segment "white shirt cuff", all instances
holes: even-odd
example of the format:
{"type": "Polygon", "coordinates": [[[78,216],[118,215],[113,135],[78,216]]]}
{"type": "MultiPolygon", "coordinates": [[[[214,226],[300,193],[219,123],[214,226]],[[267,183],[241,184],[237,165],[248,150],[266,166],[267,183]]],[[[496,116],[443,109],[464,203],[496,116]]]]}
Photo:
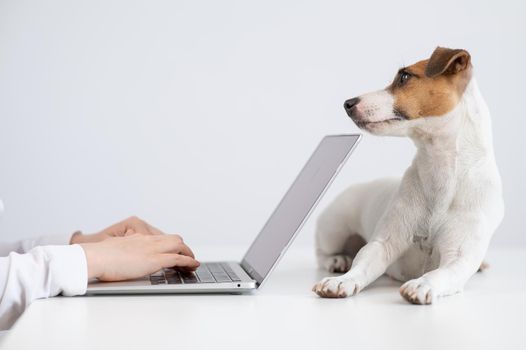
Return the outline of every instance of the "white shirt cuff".
{"type": "Polygon", "coordinates": [[[49,262],[50,276],[53,276],[52,286],[58,289],[54,290],[57,294],[61,291],[63,295],[68,296],[82,295],[86,293],[87,284],[88,278],[86,257],[83,248],[77,244],[66,246],[46,246],[45,249],[49,262]]]}

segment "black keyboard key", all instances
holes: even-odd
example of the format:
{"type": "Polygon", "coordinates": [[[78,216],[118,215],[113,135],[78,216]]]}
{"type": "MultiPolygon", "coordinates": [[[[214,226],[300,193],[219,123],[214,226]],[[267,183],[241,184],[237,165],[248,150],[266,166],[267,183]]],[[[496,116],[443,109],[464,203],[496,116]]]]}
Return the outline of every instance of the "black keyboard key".
{"type": "Polygon", "coordinates": [[[177,271],[173,269],[165,269],[164,272],[164,274],[166,278],[178,275],[177,271]]]}
{"type": "Polygon", "coordinates": [[[150,275],[151,276],[160,277],[164,276],[164,274],[163,270],[160,270],[150,275]]]}
{"type": "Polygon", "coordinates": [[[165,279],[163,275],[163,277],[151,276],[150,279],[151,284],[153,285],[166,284],[166,280],[165,279]]]}
{"type": "Polygon", "coordinates": [[[198,281],[197,277],[194,273],[188,272],[183,272],[185,273],[181,273],[180,275],[185,284],[189,284],[198,283],[198,281]]]}
{"type": "Polygon", "coordinates": [[[182,281],[178,274],[174,274],[176,275],[168,276],[167,275],[166,280],[168,284],[182,284],[182,281]]]}

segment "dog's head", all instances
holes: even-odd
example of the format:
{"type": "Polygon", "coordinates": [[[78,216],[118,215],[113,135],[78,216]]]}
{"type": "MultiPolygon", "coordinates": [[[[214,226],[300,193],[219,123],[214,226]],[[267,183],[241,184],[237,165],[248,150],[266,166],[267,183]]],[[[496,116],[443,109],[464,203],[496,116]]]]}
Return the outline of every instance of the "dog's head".
{"type": "Polygon", "coordinates": [[[453,110],[460,100],[471,78],[472,67],[470,60],[470,55],[466,50],[437,47],[429,59],[418,62],[410,66],[402,68],[398,71],[392,83],[385,89],[355,97],[345,101],[344,106],[347,113],[359,127],[377,135],[393,135],[400,136],[407,135],[413,127],[422,124],[423,119],[432,118],[436,122],[442,116],[453,110]]]}

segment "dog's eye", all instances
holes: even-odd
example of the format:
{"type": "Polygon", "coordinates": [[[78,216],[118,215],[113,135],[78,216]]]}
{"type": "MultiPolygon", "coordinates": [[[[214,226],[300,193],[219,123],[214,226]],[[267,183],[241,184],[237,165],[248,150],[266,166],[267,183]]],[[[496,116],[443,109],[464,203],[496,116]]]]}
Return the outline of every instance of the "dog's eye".
{"type": "Polygon", "coordinates": [[[405,84],[410,78],[411,76],[410,74],[406,72],[402,72],[399,77],[399,86],[401,86],[405,84]]]}

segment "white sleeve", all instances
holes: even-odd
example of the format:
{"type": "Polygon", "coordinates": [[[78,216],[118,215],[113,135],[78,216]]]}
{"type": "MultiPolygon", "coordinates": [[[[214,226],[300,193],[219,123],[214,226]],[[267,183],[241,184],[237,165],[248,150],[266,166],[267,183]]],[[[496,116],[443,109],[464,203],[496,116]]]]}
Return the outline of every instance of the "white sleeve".
{"type": "Polygon", "coordinates": [[[81,295],[85,294],[87,285],[87,263],[83,248],[79,245],[70,245],[66,246],[42,246],[31,249],[28,253],[22,254],[15,252],[10,253],[7,257],[0,257],[0,330],[8,329],[31,302],[37,299],[55,296],[61,293],[67,296],[81,295]]]}
{"type": "Polygon", "coordinates": [[[66,235],[43,236],[35,238],[27,239],[19,241],[7,243],[4,242],[0,243],[0,256],[6,256],[12,252],[25,253],[34,248],[38,246],[53,245],[69,245],[71,240],[72,234],[64,234],[66,235]]]}

